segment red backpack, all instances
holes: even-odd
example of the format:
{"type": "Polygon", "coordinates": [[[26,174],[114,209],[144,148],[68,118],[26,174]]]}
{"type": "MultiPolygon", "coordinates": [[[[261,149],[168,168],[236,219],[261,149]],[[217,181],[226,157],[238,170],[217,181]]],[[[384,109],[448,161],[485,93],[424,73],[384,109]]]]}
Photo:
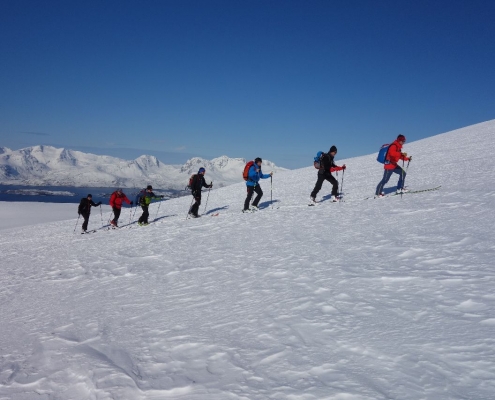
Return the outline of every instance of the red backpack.
{"type": "Polygon", "coordinates": [[[197,174],[194,174],[190,176],[188,184],[186,188],[187,189],[191,190],[195,184],[196,182],[197,174]]]}
{"type": "Polygon", "coordinates": [[[248,176],[250,167],[254,165],[254,161],[250,161],[245,165],[243,173],[243,179],[246,181],[248,181],[248,176]]]}

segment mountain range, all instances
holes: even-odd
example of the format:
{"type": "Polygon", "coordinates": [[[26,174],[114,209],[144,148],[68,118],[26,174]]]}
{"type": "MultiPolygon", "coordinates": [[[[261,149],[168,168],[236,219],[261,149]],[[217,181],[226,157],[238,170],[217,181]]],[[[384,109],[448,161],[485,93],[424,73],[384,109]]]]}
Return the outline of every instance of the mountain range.
{"type": "MultiPolygon", "coordinates": [[[[153,156],[143,155],[133,160],[125,160],[113,157],[96,155],[68,149],[41,145],[15,150],[4,147],[0,147],[0,184],[10,184],[44,186],[105,187],[115,186],[133,188],[149,184],[164,189],[174,189],[179,190],[185,187],[191,174],[196,173],[200,167],[206,168],[206,182],[213,181],[216,187],[221,187],[242,181],[242,173],[246,160],[242,158],[231,158],[223,156],[209,160],[197,157],[191,159],[182,165],[171,165],[165,164],[153,156]]],[[[287,170],[264,159],[262,167],[265,173],[287,170]]]]}

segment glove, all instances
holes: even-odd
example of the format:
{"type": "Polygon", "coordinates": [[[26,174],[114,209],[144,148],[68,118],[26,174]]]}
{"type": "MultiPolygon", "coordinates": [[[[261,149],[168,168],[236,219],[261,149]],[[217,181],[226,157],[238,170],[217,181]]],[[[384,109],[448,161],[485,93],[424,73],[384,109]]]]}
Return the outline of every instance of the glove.
{"type": "Polygon", "coordinates": [[[162,199],[166,196],[163,195],[158,196],[162,199]]]}
{"type": "Polygon", "coordinates": [[[132,200],[130,203],[131,208],[132,207],[134,203],[133,202],[132,200]]]}
{"type": "Polygon", "coordinates": [[[346,169],[346,165],[345,164],[341,167],[343,171],[344,170],[346,169]]]}
{"type": "Polygon", "coordinates": [[[212,182],[209,186],[209,188],[212,188],[213,186],[212,182]]]}
{"type": "Polygon", "coordinates": [[[96,206],[99,206],[103,203],[101,201],[97,203],[96,206]]]}

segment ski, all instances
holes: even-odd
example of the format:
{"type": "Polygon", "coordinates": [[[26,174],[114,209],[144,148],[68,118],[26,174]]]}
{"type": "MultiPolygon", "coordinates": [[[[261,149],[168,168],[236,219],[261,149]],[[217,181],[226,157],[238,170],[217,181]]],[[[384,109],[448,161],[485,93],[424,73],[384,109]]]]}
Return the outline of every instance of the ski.
{"type": "Polygon", "coordinates": [[[395,196],[403,194],[410,194],[421,193],[426,192],[439,190],[441,187],[441,185],[433,188],[422,189],[416,190],[412,190],[402,193],[393,193],[390,195],[395,196]]]}
{"type": "Polygon", "coordinates": [[[82,234],[87,234],[94,233],[98,230],[91,230],[89,231],[84,231],[80,233],[82,234]]]}
{"type": "MultiPolygon", "coordinates": [[[[384,198],[401,195],[422,193],[426,192],[439,190],[441,187],[441,185],[439,185],[439,186],[431,188],[422,189],[414,190],[410,190],[406,192],[402,193],[391,193],[381,197],[379,198],[384,198]]],[[[370,196],[368,197],[367,197],[363,200],[373,199],[378,198],[374,196],[370,196]]]]}

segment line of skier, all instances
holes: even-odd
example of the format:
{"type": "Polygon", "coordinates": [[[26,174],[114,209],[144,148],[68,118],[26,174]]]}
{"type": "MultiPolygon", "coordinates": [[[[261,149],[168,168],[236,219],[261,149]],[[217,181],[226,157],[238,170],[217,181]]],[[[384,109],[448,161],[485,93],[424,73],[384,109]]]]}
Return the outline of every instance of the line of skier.
{"type": "MultiPolygon", "coordinates": [[[[399,160],[410,161],[412,157],[401,151],[406,139],[401,133],[393,143],[382,146],[377,161],[384,163],[384,174],[375,191],[375,198],[380,198],[385,196],[383,189],[394,173],[399,175],[396,192],[399,194],[408,191],[404,185],[406,173],[403,167],[399,166],[399,160]]],[[[317,170],[317,180],[310,196],[310,206],[317,203],[316,197],[322,187],[324,181],[328,181],[332,186],[330,201],[337,202],[343,195],[339,192],[338,181],[331,173],[346,170],[346,165],[339,166],[335,164],[334,159],[337,153],[337,147],[333,144],[327,153],[319,151],[314,159],[314,165],[317,170]]],[[[264,175],[261,168],[262,159],[259,156],[245,165],[243,177],[246,182],[247,195],[244,202],[243,213],[258,211],[258,205],[264,193],[258,182],[262,179],[272,178],[273,172],[264,175]],[[256,193],[255,199],[251,202],[254,193],[256,193]]],[[[202,196],[202,188],[212,189],[213,183],[207,184],[205,178],[206,168],[200,167],[197,174],[191,176],[187,187],[191,192],[193,198],[189,209],[188,216],[194,218],[200,217],[199,212],[202,196]]],[[[138,221],[139,226],[148,225],[149,207],[152,201],[164,199],[163,195],[158,196],[154,194],[152,186],[148,186],[140,192],[136,198],[136,205],[141,206],[143,212],[138,221]]],[[[120,188],[111,194],[109,203],[113,212],[113,218],[110,222],[111,226],[117,228],[123,203],[127,203],[132,207],[135,203],[129,199],[120,188]]],[[[81,199],[78,211],[79,216],[83,216],[84,221],[82,227],[83,233],[87,232],[88,224],[91,208],[102,204],[92,202],[92,195],[88,194],[86,198],[81,199]]]]}

